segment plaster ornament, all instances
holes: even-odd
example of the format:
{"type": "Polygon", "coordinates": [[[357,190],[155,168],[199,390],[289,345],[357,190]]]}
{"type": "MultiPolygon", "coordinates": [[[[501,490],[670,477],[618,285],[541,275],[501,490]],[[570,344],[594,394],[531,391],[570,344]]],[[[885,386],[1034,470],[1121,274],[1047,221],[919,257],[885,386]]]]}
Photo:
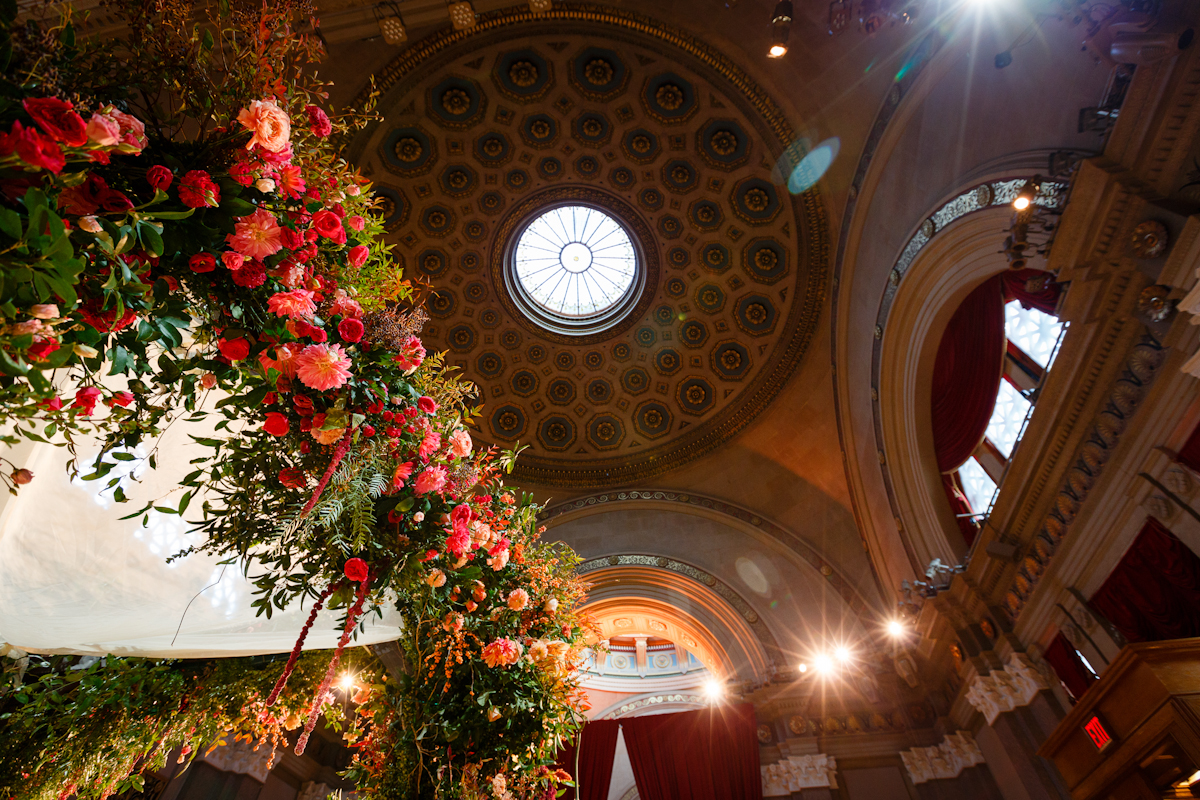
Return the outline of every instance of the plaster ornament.
{"type": "MultiPolygon", "coordinates": [[[[257,746],[253,743],[242,740],[236,740],[207,752],[202,759],[220,771],[245,774],[260,782],[265,782],[273,755],[272,749],[266,746],[257,746]]],[[[313,795],[312,798],[324,798],[330,791],[329,787],[325,787],[325,794],[313,795]]]]}
{"type": "Polygon", "coordinates": [[[836,774],[836,761],[834,757],[823,754],[791,756],[776,763],[761,767],[763,793],[763,797],[785,797],[805,789],[818,788],[837,789],[836,774]]]}
{"type": "Polygon", "coordinates": [[[1139,224],[1135,229],[1131,237],[1131,250],[1137,257],[1150,259],[1157,258],[1165,254],[1169,241],[1169,235],[1167,229],[1162,223],[1155,220],[1146,220],[1139,224]]]}
{"type": "Polygon", "coordinates": [[[958,777],[964,769],[984,763],[984,756],[968,731],[960,731],[955,734],[948,734],[940,744],[932,747],[916,747],[899,754],[913,784],[918,785],[936,779],[950,779],[958,777]]]}
{"type": "Polygon", "coordinates": [[[1167,470],[1163,477],[1163,482],[1170,490],[1176,494],[1184,496],[1189,494],[1193,491],[1195,484],[1188,470],[1178,466],[1173,466],[1167,470]]]}
{"type": "Polygon", "coordinates": [[[1039,692],[1049,688],[1048,681],[1025,653],[1013,653],[1005,669],[975,676],[965,697],[973,707],[985,716],[987,723],[991,726],[1000,714],[1030,704],[1039,692]]]}

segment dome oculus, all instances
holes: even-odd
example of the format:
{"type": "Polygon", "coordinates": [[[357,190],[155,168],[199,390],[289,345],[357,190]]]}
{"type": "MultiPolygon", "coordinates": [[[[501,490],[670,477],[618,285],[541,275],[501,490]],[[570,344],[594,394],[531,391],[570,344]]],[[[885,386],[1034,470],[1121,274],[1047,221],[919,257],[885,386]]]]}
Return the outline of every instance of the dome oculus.
{"type": "Polygon", "coordinates": [[[638,252],[627,229],[611,215],[591,206],[572,204],[559,206],[537,213],[520,229],[510,256],[510,280],[526,311],[539,324],[566,333],[592,333],[612,325],[627,309],[639,276],[638,252]]]}

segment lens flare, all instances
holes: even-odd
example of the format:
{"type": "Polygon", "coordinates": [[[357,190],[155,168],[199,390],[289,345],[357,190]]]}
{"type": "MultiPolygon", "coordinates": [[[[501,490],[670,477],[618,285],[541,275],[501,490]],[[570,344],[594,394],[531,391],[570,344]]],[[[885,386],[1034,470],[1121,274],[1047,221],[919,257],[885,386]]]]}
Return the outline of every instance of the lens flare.
{"type": "Polygon", "coordinates": [[[837,156],[840,149],[840,140],[836,137],[832,137],[823,141],[806,154],[791,171],[787,180],[788,191],[793,194],[800,194],[809,189],[819,181],[830,167],[837,156]]]}
{"type": "Polygon", "coordinates": [[[720,699],[724,694],[724,685],[719,681],[714,679],[707,682],[705,690],[710,700],[715,701],[720,699]]]}

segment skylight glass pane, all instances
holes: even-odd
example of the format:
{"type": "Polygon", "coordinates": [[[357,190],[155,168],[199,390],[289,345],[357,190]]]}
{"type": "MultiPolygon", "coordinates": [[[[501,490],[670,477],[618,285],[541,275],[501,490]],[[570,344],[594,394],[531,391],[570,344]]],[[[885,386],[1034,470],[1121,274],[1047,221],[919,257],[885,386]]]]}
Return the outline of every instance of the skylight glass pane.
{"type": "Polygon", "coordinates": [[[563,206],[544,213],[532,221],[522,233],[515,251],[516,274],[523,288],[536,303],[546,310],[565,317],[589,317],[619,304],[634,282],[636,261],[634,247],[627,232],[614,218],[593,208],[582,206],[563,206]]]}
{"type": "Polygon", "coordinates": [[[1035,309],[1024,309],[1018,301],[1012,301],[1005,305],[1005,336],[1045,369],[1049,369],[1052,352],[1064,325],[1059,319],[1035,309]]]}
{"type": "Polygon", "coordinates": [[[1022,424],[1031,404],[1007,380],[1002,380],[995,405],[985,435],[997,448],[1005,458],[1010,457],[1021,430],[1022,424]]]}
{"type": "Polygon", "coordinates": [[[987,511],[998,486],[995,483],[975,458],[970,458],[959,470],[959,478],[962,484],[964,493],[971,506],[973,512],[981,514],[987,511]]]}

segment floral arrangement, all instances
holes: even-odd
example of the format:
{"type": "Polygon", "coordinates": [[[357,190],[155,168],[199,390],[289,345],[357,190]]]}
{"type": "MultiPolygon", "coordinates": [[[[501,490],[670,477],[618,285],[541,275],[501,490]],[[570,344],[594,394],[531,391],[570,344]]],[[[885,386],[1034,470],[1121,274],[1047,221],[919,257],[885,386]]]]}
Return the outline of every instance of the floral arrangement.
{"type": "MultiPolygon", "coordinates": [[[[107,481],[118,502],[127,499],[113,468],[171,424],[219,416],[212,437],[192,437],[207,450],[175,491],[133,512],[187,513],[192,499],[202,495],[198,550],[237,560],[255,580],[258,613],[310,601],[311,615],[271,690],[238,697],[253,735],[272,735],[284,709],[304,708],[299,753],[327,707],[345,648],[366,616],[394,603],[404,618],[408,676],[365,693],[350,733],[360,750],[350,773],[366,797],[539,797],[565,777],[553,770],[555,754],[576,726],[583,703],[575,685],[588,625],[576,610],[584,592],[570,550],[538,541],[537,504],[503,485],[517,454],[475,450],[469,431],[476,392],[419,341],[424,314],[382,236],[369,183],[337,155],[336,141],[370,118],[370,109],[334,116],[324,109],[325,89],[311,70],[322,54],[311,7],[303,1],[222,3],[214,26],[195,26],[196,11],[187,0],[118,0],[130,32],[120,47],[76,40],[70,13],[54,23],[15,25],[15,8],[0,7],[0,29],[11,61],[0,86],[0,411],[14,441],[99,432],[105,445],[85,478],[107,481]],[[325,605],[346,609],[342,637],[319,679],[295,685],[306,633],[325,605]]],[[[186,710],[163,702],[115,733],[158,749],[116,748],[89,772],[69,750],[52,774],[70,777],[79,796],[103,795],[160,753],[163,727],[187,718],[186,710]]],[[[12,490],[34,478],[16,466],[6,477],[12,490]]],[[[50,707],[33,705],[26,717],[36,721],[50,707]]]]}

